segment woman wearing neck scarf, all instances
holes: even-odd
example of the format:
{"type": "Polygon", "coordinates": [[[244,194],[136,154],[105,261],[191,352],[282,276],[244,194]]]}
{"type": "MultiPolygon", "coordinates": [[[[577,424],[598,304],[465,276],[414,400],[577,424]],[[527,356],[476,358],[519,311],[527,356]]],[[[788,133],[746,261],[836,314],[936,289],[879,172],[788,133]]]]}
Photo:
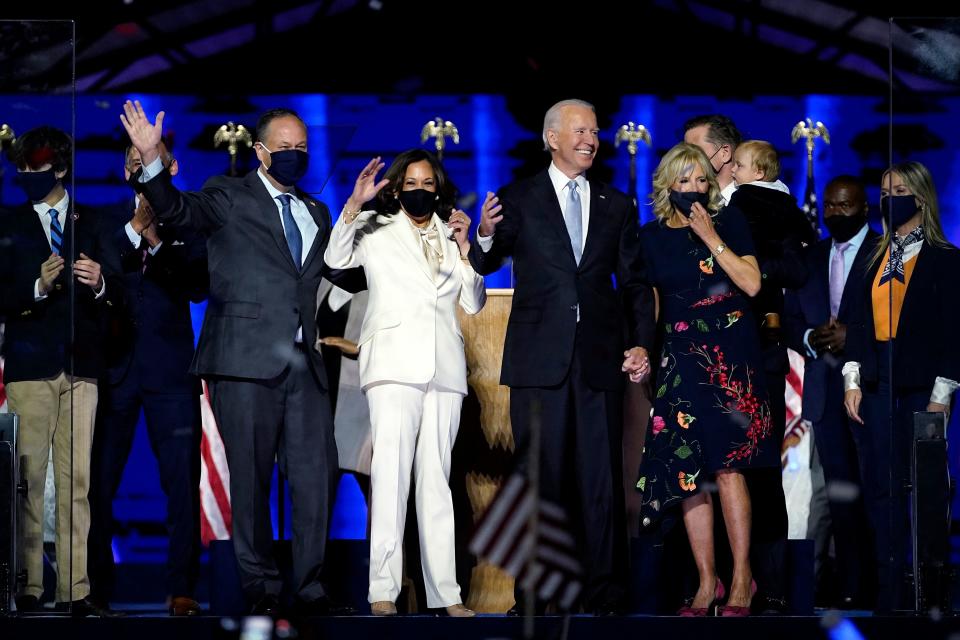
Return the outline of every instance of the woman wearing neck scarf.
{"type": "Polygon", "coordinates": [[[677,613],[688,618],[709,615],[726,596],[720,615],[737,618],[748,615],[756,588],[750,564],[751,502],[743,474],[749,469],[777,466],[779,443],[773,442],[770,405],[764,383],[759,342],[748,301],[761,287],[761,276],[750,231],[743,214],[735,206],[720,207],[720,190],[707,156],[695,145],[681,143],[666,152],[653,177],[652,206],[657,219],[644,226],[641,232],[647,271],[658,298],[658,329],[663,339],[653,405],[637,486],[641,494],[641,529],[651,533],[669,515],[681,512],[699,575],[699,586],[693,598],[677,613]],[[718,578],[714,555],[713,501],[719,496],[734,564],[728,591],[718,578]]]}
{"type": "Polygon", "coordinates": [[[908,494],[903,486],[909,475],[914,411],[949,412],[951,397],[960,380],[960,353],[953,326],[960,313],[956,292],[960,291],[960,251],[946,240],[941,227],[937,198],[931,174],[923,164],[911,161],[893,165],[883,175],[881,185],[881,209],[885,230],[873,253],[866,283],[867,303],[848,328],[847,359],[843,368],[846,411],[855,422],[866,504],[875,536],[878,589],[877,610],[894,610],[904,605],[904,586],[909,538],[908,494]]]}
{"type": "Polygon", "coordinates": [[[468,315],[478,313],[485,303],[484,282],[466,259],[470,246],[467,236],[470,220],[463,211],[454,209],[456,190],[436,157],[416,148],[400,154],[378,182],[377,174],[384,165],[376,157],[363,169],[332,233],[324,258],[328,266],[364,266],[369,296],[359,340],[360,381],[369,405],[372,434],[371,493],[371,549],[368,599],[374,616],[397,615],[395,601],[401,588],[403,535],[412,470],[416,477],[416,502],[427,607],[444,608],[451,617],[471,617],[475,613],[463,606],[455,572],[454,515],[449,480],[452,447],[458,433],[461,403],[467,392],[465,353],[457,312],[458,303],[468,315]],[[364,207],[376,198],[373,208],[364,207]]]}

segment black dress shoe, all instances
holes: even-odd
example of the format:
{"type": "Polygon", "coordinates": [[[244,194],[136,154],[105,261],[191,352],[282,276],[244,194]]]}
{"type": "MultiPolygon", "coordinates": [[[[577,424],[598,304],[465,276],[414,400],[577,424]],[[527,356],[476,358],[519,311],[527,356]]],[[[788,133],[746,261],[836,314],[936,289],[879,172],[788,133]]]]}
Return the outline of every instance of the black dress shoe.
{"type": "Polygon", "coordinates": [[[39,598],[31,595],[23,595],[15,597],[15,602],[18,613],[33,613],[40,610],[39,598]]]}
{"type": "Polygon", "coordinates": [[[592,615],[599,617],[619,616],[624,614],[622,608],[619,604],[620,603],[611,602],[607,603],[603,603],[597,606],[591,611],[592,615]]]}
{"type": "Polygon", "coordinates": [[[267,594],[260,599],[251,609],[251,615],[259,615],[263,616],[276,617],[280,615],[280,607],[278,597],[271,594],[267,594]]]}
{"type": "Polygon", "coordinates": [[[765,596],[758,599],[756,598],[753,600],[758,603],[753,606],[754,611],[759,611],[759,615],[770,616],[775,616],[786,615],[789,613],[786,599],[772,596],[765,596]]]}
{"type": "Polygon", "coordinates": [[[115,618],[124,617],[125,613],[110,609],[108,605],[95,602],[88,598],[86,598],[70,603],[56,603],[56,609],[62,611],[69,610],[73,617],[84,617],[115,618]]]}

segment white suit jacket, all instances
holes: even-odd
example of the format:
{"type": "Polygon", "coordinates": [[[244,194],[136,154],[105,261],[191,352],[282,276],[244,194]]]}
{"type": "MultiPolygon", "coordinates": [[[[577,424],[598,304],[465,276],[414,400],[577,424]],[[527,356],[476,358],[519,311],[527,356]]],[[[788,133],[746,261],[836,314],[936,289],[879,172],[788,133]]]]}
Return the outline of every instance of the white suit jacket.
{"type": "Polygon", "coordinates": [[[434,214],[434,220],[444,244],[439,276],[435,281],[411,224],[402,211],[390,216],[362,212],[352,224],[347,224],[342,214],[331,232],[324,259],[331,268],[364,267],[369,295],[359,340],[360,383],[365,389],[374,383],[389,382],[423,384],[430,382],[465,395],[467,391],[467,376],[463,340],[456,309],[458,303],[469,314],[477,314],[486,301],[484,282],[467,261],[461,260],[457,243],[449,239],[446,225],[434,214]]]}

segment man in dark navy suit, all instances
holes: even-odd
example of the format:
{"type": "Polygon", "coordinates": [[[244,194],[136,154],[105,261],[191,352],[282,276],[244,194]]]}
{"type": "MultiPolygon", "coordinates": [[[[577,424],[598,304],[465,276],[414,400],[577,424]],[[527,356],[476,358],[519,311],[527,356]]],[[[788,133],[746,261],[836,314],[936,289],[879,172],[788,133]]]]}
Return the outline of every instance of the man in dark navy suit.
{"type": "MultiPolygon", "coordinates": [[[[107,352],[107,374],[100,386],[100,400],[93,449],[91,504],[93,515],[89,545],[89,563],[92,599],[104,606],[110,599],[114,584],[114,567],[111,543],[114,522],[112,506],[131,448],[136,427],[142,409],[152,450],[158,459],[161,486],[167,498],[167,529],[169,537],[166,584],[171,615],[196,615],[200,610],[193,593],[198,576],[200,437],[199,380],[188,371],[195,347],[189,303],[204,300],[208,286],[205,240],[199,234],[186,230],[175,231],[158,223],[144,195],[138,194],[106,219],[110,239],[121,257],[126,304],[110,313],[107,352]]],[[[131,145],[125,152],[124,177],[136,188],[141,165],[140,152],[131,145]]],[[[178,163],[163,145],[160,158],[171,175],[177,175],[178,163]]]]}
{"type": "Polygon", "coordinates": [[[511,388],[511,421],[519,455],[529,449],[532,408],[539,407],[542,434],[539,456],[541,496],[567,506],[580,538],[586,581],[583,596],[585,609],[598,614],[613,613],[622,606],[626,548],[622,483],[622,398],[627,375],[636,383],[650,371],[647,351],[654,341],[653,293],[646,279],[638,233],[636,210],[625,193],[585,177],[599,149],[597,119],[593,105],[579,100],[565,100],[547,110],[542,139],[552,159],[549,167],[535,176],[506,186],[497,196],[488,193],[469,259],[479,273],[488,274],[499,268],[507,257],[512,257],[515,289],[503,352],[501,383],[511,388]]]}
{"type": "Polygon", "coordinates": [[[836,553],[838,605],[848,607],[868,601],[861,579],[869,557],[868,527],[859,489],[861,485],[855,445],[856,432],[847,417],[843,404],[844,385],[841,370],[845,359],[846,325],[852,310],[869,303],[865,298],[865,281],[870,252],[878,234],[867,226],[867,201],[863,185],[853,176],[838,176],[827,185],[824,197],[824,223],[832,236],[811,246],[806,256],[809,277],[802,289],[786,291],[784,324],[790,347],[806,356],[802,417],[812,423],[816,446],[825,480],[836,553]]]}

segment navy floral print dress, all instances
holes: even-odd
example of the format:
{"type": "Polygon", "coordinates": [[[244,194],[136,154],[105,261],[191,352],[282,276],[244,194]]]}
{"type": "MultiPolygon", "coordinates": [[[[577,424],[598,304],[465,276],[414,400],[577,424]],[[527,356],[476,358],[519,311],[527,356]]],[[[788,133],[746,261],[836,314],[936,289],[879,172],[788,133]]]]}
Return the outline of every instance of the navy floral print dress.
{"type": "MultiPolygon", "coordinates": [[[[648,274],[659,295],[659,329],[663,344],[653,391],[654,399],[637,486],[642,495],[641,523],[645,528],[655,524],[666,510],[696,493],[718,470],[778,465],[780,448],[771,440],[772,427],[769,402],[763,382],[759,342],[746,295],[736,287],[701,240],[688,228],[674,229],[654,220],[643,227],[641,235],[648,274]]],[[[738,209],[726,207],[713,218],[716,231],[728,248],[739,256],[755,255],[747,223],[738,209]]]]}

